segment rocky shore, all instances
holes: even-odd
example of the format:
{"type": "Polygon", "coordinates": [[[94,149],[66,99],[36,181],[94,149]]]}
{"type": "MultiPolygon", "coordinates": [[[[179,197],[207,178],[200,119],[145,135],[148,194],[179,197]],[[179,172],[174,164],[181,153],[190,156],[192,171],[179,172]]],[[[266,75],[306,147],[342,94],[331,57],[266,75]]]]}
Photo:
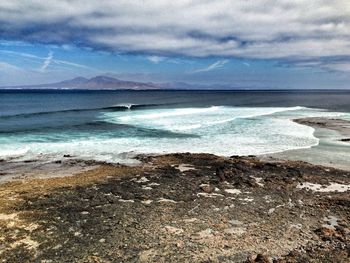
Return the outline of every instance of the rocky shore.
{"type": "Polygon", "coordinates": [[[350,247],[349,243],[350,233],[350,172],[296,161],[263,161],[255,157],[237,157],[225,158],[207,154],[188,154],[184,153],[159,156],[139,156],[141,165],[133,167],[119,165],[99,164],[95,167],[72,176],[59,178],[34,179],[7,182],[0,185],[0,262],[349,262],[350,247]]]}

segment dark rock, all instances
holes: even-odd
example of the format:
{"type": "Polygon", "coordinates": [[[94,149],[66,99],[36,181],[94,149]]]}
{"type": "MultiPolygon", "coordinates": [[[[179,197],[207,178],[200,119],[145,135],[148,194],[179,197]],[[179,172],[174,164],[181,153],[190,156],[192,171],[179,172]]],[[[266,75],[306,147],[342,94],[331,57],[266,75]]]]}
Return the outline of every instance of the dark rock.
{"type": "Polygon", "coordinates": [[[343,228],[339,227],[335,229],[330,229],[332,228],[322,226],[315,231],[324,241],[330,241],[334,239],[339,239],[337,240],[345,241],[344,231],[343,228]]]}
{"type": "Polygon", "coordinates": [[[162,176],[169,177],[175,177],[177,176],[179,171],[174,167],[169,165],[166,166],[162,168],[158,169],[157,170],[161,172],[162,176]]]}
{"type": "Polygon", "coordinates": [[[251,255],[247,257],[246,263],[270,263],[270,262],[269,258],[265,255],[262,254],[258,254],[255,258],[255,260],[251,255]]]}
{"type": "Polygon", "coordinates": [[[215,187],[208,184],[203,184],[205,185],[201,185],[200,188],[203,192],[208,193],[212,193],[215,189],[215,187]]]}
{"type": "Polygon", "coordinates": [[[222,167],[217,167],[216,170],[216,176],[217,176],[219,177],[221,181],[225,181],[226,180],[224,168],[222,167]]]}
{"type": "Polygon", "coordinates": [[[262,254],[258,254],[255,260],[255,262],[264,263],[268,263],[270,262],[268,257],[267,256],[262,254]]]}

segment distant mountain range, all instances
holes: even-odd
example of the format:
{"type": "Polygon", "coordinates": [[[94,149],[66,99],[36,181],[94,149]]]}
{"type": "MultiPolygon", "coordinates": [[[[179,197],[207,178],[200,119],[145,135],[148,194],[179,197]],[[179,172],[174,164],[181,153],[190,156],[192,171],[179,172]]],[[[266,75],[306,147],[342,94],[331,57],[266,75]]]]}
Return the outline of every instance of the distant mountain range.
{"type": "Polygon", "coordinates": [[[54,83],[43,84],[31,85],[13,86],[1,87],[4,88],[9,89],[13,88],[18,89],[88,89],[95,90],[99,89],[110,90],[126,90],[130,89],[135,90],[142,90],[157,89],[162,88],[158,85],[153,83],[149,83],[129,81],[122,80],[107,76],[98,76],[88,79],[83,77],[79,77],[54,83]]]}
{"type": "Polygon", "coordinates": [[[42,84],[30,85],[10,86],[6,86],[0,87],[0,89],[66,89],[97,90],[150,90],[167,89],[171,90],[174,89],[191,90],[200,89],[205,90],[216,89],[216,90],[220,89],[224,90],[235,89],[242,89],[242,87],[236,87],[225,85],[217,84],[205,85],[191,84],[183,82],[156,83],[148,82],[142,82],[123,80],[108,76],[102,76],[97,76],[89,79],[83,77],[79,77],[54,83],[42,84]]]}

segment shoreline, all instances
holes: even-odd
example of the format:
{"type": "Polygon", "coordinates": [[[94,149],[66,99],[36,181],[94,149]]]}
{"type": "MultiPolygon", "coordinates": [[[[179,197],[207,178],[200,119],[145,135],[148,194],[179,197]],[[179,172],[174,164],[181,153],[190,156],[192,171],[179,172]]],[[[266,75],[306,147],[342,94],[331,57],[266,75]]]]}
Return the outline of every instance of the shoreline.
{"type": "Polygon", "coordinates": [[[319,145],[311,148],[263,156],[240,156],[224,157],[207,154],[182,153],[159,155],[138,155],[139,165],[130,166],[72,159],[71,155],[55,162],[46,163],[30,162],[1,162],[0,187],[0,257],[6,262],[41,261],[64,262],[263,262],[344,262],[349,258],[348,241],[350,237],[350,169],[339,162],[328,165],[322,159],[343,144],[349,149],[348,142],[337,141],[347,137],[348,128],[344,128],[350,121],[341,124],[341,131],[329,128],[339,126],[339,120],[322,119],[322,127],[319,119],[303,119],[304,124],[312,125],[321,136],[319,145]],[[325,144],[326,140],[336,141],[336,144],[325,144]],[[309,160],[305,157],[312,157],[310,164],[302,160],[309,160]],[[331,165],[345,169],[334,169],[331,165]]]}
{"type": "MultiPolygon", "coordinates": [[[[289,150],[281,152],[264,154],[256,156],[259,159],[266,162],[273,161],[278,161],[283,162],[288,161],[304,161],[315,165],[319,165],[350,171],[350,162],[347,160],[350,155],[350,120],[321,117],[323,118],[313,117],[315,118],[308,118],[294,119],[295,122],[303,125],[307,125],[315,129],[314,135],[319,139],[319,144],[312,147],[289,150]]],[[[110,164],[98,161],[77,159],[68,155],[59,160],[45,162],[39,160],[17,161],[12,161],[0,160],[0,184],[15,180],[20,180],[72,176],[79,173],[94,169],[101,165],[110,164]]],[[[148,156],[163,156],[158,154],[151,154],[148,156]]],[[[126,164],[132,167],[140,164],[126,164]]],[[[136,155],[135,160],[139,159],[136,155]]],[[[117,163],[113,164],[110,165],[118,165],[117,163]]]]}
{"type": "Polygon", "coordinates": [[[349,160],[350,152],[350,145],[348,140],[350,137],[350,121],[348,120],[336,118],[312,117],[314,118],[304,118],[292,120],[303,125],[307,125],[315,129],[314,136],[319,139],[319,145],[303,149],[290,150],[278,153],[262,155],[260,157],[264,160],[274,159],[279,160],[304,161],[316,165],[321,165],[335,168],[350,171],[350,164],[349,160]]]}

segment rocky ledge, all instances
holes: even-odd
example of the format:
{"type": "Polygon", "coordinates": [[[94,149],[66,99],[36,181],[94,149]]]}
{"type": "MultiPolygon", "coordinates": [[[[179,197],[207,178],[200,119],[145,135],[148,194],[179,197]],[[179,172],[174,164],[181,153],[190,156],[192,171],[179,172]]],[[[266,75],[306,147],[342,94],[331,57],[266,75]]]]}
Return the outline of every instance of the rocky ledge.
{"type": "Polygon", "coordinates": [[[173,154],[160,156],[140,156],[143,165],[135,167],[104,165],[77,175],[63,178],[40,179],[12,182],[0,185],[0,261],[5,262],[348,262],[350,250],[349,241],[350,195],[350,172],[299,162],[262,161],[254,157],[238,157],[224,158],[206,154],[173,154]]]}

